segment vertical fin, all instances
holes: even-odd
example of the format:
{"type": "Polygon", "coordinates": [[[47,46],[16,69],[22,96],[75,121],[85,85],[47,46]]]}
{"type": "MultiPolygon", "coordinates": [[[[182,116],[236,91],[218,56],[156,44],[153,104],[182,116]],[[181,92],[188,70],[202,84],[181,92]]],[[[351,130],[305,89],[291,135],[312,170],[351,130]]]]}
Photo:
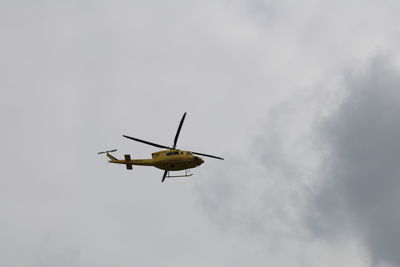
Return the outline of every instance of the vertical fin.
{"type": "Polygon", "coordinates": [[[106,156],[112,161],[112,160],[116,160],[118,159],[112,156],[112,155],[107,152],[106,156]]]}

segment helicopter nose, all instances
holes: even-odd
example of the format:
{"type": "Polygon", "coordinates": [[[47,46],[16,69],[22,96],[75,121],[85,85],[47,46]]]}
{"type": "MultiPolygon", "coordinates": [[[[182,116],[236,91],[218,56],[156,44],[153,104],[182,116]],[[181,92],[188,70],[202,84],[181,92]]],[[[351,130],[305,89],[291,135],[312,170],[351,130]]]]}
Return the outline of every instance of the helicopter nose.
{"type": "Polygon", "coordinates": [[[199,157],[195,157],[195,161],[196,161],[198,165],[200,165],[204,163],[204,160],[199,157]]]}

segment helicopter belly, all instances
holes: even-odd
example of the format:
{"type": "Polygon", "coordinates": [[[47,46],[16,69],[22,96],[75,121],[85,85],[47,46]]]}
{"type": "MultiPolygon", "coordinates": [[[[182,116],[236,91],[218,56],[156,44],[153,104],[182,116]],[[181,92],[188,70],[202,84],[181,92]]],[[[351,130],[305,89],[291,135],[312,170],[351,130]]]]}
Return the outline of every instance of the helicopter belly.
{"type": "Polygon", "coordinates": [[[160,169],[170,171],[178,171],[196,167],[199,164],[196,164],[196,162],[192,160],[188,161],[176,160],[162,160],[164,161],[160,161],[154,164],[154,166],[160,169]]]}

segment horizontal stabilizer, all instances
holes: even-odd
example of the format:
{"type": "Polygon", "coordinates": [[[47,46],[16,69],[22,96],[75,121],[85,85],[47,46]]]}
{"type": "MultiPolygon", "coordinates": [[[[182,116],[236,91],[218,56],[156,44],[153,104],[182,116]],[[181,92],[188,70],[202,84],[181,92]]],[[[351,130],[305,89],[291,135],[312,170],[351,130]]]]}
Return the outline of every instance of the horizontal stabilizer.
{"type": "Polygon", "coordinates": [[[125,156],[124,154],[126,164],[126,168],[129,170],[130,170],[134,169],[132,167],[131,161],[132,163],[131,159],[130,154],[126,154],[125,156]]]}

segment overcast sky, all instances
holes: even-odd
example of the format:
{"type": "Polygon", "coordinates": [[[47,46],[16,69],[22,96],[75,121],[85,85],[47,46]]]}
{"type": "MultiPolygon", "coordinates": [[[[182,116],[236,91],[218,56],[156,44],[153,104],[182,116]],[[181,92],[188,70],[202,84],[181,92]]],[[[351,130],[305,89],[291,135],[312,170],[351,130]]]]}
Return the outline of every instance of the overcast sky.
{"type": "Polygon", "coordinates": [[[400,200],[400,171],[398,161],[400,154],[400,78],[398,1],[247,0],[163,1],[14,1],[0,0],[0,119],[2,127],[0,193],[0,266],[17,266],[240,266],[315,267],[319,266],[388,267],[400,266],[400,218],[397,205],[400,200]],[[136,166],[132,172],[121,166],[108,164],[105,157],[95,153],[107,149],[119,149],[114,155],[120,158],[129,153],[134,158],[147,158],[158,149],[123,138],[124,134],[171,146],[180,118],[184,112],[188,112],[177,147],[225,157],[224,161],[206,158],[202,166],[193,170],[194,176],[188,179],[170,179],[161,184],[162,170],[136,166]]]}

